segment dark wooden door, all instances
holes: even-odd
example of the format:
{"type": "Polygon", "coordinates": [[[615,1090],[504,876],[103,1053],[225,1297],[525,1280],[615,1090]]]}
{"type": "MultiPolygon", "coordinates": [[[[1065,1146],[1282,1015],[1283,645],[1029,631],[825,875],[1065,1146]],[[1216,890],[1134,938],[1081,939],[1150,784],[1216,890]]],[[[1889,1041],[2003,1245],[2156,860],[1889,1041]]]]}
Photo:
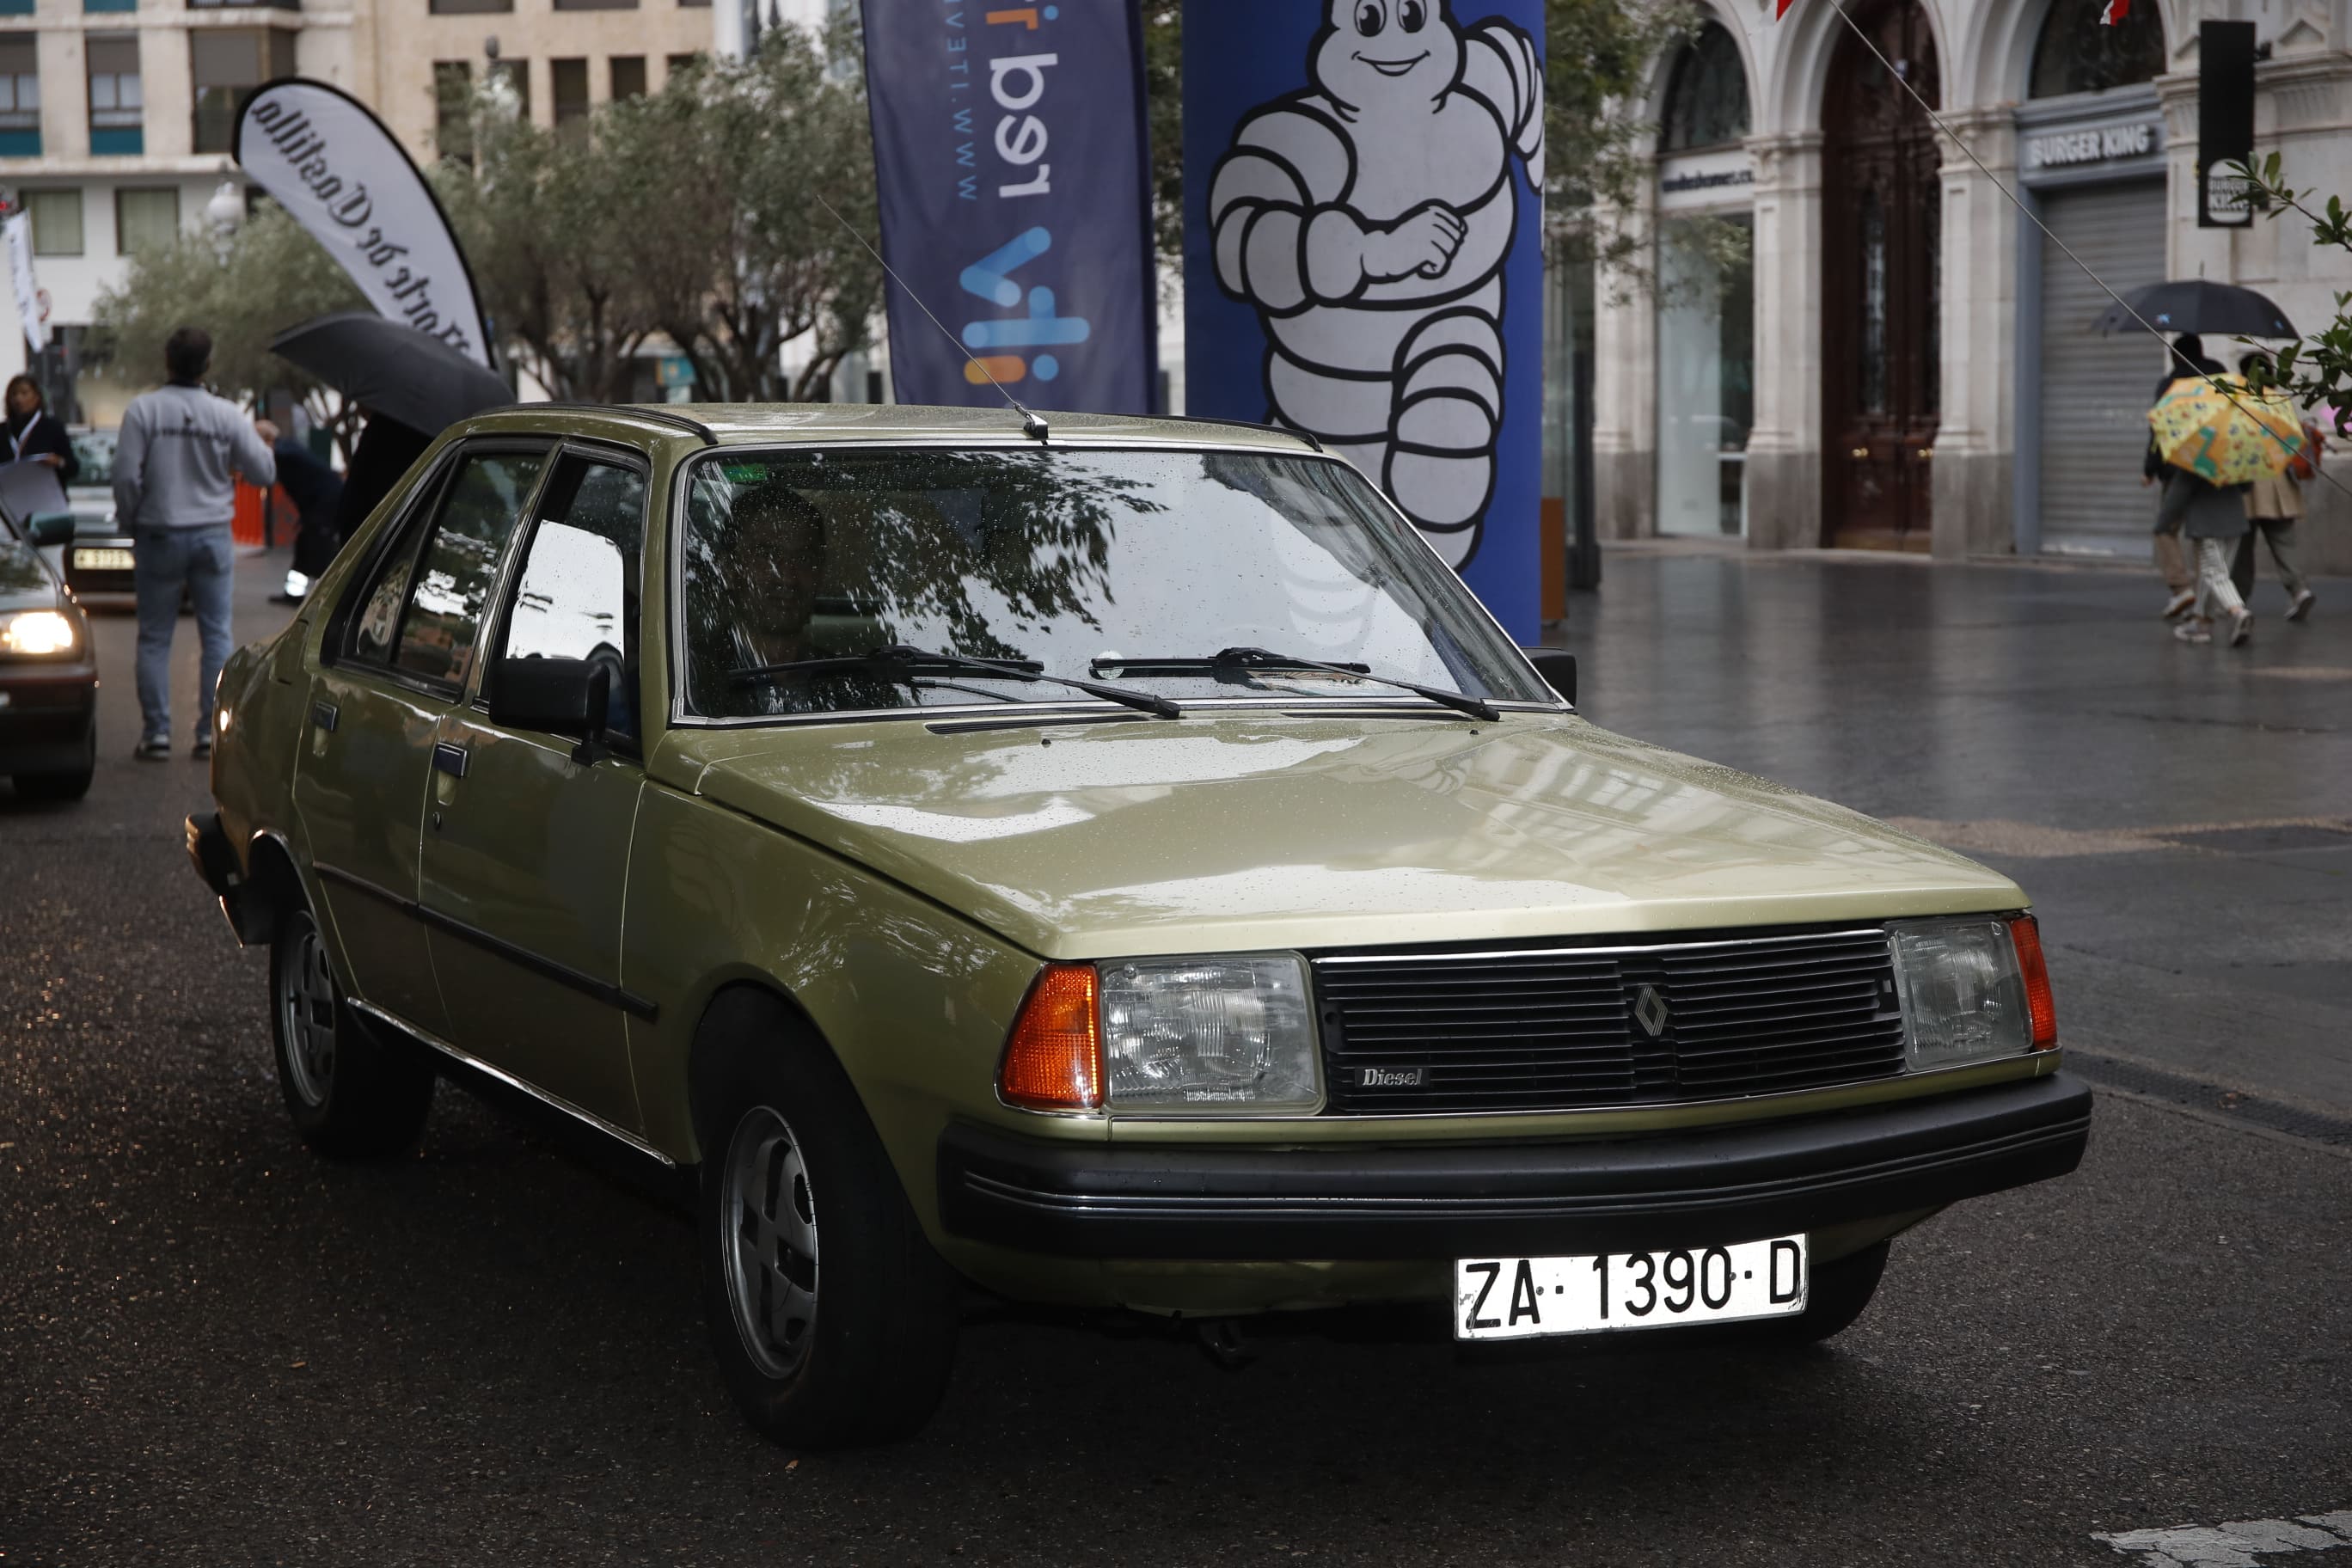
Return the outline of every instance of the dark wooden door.
{"type": "Polygon", "coordinates": [[[1938,132],[1903,82],[1938,105],[1938,68],[1930,26],[1916,0],[1880,0],[1854,8],[1854,19],[1902,80],[1849,33],[1844,33],[1828,79],[1823,160],[1823,276],[1824,542],[1838,545],[1924,550],[1928,548],[1933,444],[1939,418],[1940,195],[1938,132]]]}

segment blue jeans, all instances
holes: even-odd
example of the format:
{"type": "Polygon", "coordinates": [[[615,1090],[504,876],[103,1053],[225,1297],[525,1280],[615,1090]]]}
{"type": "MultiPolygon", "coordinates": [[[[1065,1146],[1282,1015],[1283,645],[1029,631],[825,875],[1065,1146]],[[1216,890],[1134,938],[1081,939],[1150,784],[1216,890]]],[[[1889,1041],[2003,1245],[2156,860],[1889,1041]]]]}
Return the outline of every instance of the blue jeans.
{"type": "Polygon", "coordinates": [[[231,524],[179,529],[140,527],[134,532],[134,575],[138,624],[136,682],[142,716],[142,739],[169,739],[172,730],[169,685],[171,648],[184,588],[194,603],[200,642],[199,734],[208,733],[218,678],[231,648],[230,626],[234,556],[231,524]]]}

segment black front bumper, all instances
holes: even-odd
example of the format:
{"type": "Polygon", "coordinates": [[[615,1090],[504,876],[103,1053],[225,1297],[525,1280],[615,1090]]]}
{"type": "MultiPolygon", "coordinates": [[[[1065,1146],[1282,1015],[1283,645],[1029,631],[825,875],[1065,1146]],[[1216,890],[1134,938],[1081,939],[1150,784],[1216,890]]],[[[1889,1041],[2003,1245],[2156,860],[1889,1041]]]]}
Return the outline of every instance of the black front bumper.
{"type": "Polygon", "coordinates": [[[99,676],[94,665],[84,661],[53,666],[29,662],[0,662],[0,774],[26,772],[71,772],[87,764],[99,676]]]}
{"type": "Polygon", "coordinates": [[[1626,1139],[1559,1143],[1264,1149],[1047,1142],[960,1124],[940,1136],[938,1193],[946,1230],[970,1239],[1066,1258],[1222,1260],[1408,1260],[1483,1256],[1549,1256],[1706,1246],[1784,1235],[1929,1208],[2065,1174],[2076,1168],[2088,1141],[2092,1094],[2086,1084],[2063,1074],[1813,1118],[1626,1139]]]}

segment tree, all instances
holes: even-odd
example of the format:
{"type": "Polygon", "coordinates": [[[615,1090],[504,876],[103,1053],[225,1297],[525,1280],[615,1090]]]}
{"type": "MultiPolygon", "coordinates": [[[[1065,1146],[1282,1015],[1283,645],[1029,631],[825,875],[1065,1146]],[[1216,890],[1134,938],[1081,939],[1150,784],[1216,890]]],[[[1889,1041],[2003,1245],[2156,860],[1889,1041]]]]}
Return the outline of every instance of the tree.
{"type": "MultiPolygon", "coordinates": [[[[2352,438],[2352,290],[2335,294],[2336,318],[2318,331],[2277,352],[2256,379],[2286,391],[2307,411],[2325,404],[2333,409],[2333,433],[2340,439],[2352,438]]],[[[2352,253],[2352,217],[2340,196],[2327,196],[2324,211],[2312,210],[2315,194],[2294,188],[2284,183],[2282,156],[2273,152],[2259,169],[2241,163],[2231,166],[2247,183],[2258,206],[2274,220],[2292,210],[2311,223],[2314,244],[2352,253]]]]}
{"type": "Polygon", "coordinates": [[[334,428],[340,440],[348,437],[348,412],[319,383],[268,350],[276,332],[314,315],[364,303],[348,278],[282,207],[263,203],[226,242],[184,232],[168,247],[135,254],[120,287],[101,291],[94,311],[100,377],[128,387],[144,388],[163,379],[164,341],[181,324],[202,326],[215,340],[211,381],[229,395],[253,402],[274,387],[292,390],[318,424],[334,428]]]}
{"type": "Polygon", "coordinates": [[[751,60],[712,61],[673,80],[661,95],[609,105],[592,129],[608,192],[608,222],[623,226],[629,286],[638,290],[646,320],[667,335],[693,365],[701,395],[721,401],[803,401],[821,397],[844,358],[867,345],[882,300],[882,268],[861,237],[877,233],[878,216],[868,123],[854,34],[838,28],[828,49],[798,27],[768,32],[751,60]],[[796,374],[785,374],[780,352],[788,341],[803,338],[810,353],[796,374]]]}

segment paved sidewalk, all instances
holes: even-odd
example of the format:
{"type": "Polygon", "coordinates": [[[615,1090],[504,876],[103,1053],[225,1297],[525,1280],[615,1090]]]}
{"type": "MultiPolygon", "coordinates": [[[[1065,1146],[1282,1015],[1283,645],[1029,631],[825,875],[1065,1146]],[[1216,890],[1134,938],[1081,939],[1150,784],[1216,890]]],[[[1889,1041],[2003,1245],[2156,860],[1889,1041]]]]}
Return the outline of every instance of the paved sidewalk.
{"type": "Polygon", "coordinates": [[[2320,579],[2314,617],[2290,626],[2274,580],[2258,585],[2254,640],[2244,649],[2179,644],[2156,615],[2164,596],[2155,573],[2068,565],[1945,563],[1853,552],[1751,553],[1650,546],[1610,550],[1600,592],[1570,595],[1569,621],[1549,640],[1578,652],[1585,710],[1599,723],[1764,775],[1894,821],[2002,868],[2032,894],[2052,955],[2063,1033],[2069,1045],[2287,1102],[2352,1113],[2352,581],[2320,579]]]}

